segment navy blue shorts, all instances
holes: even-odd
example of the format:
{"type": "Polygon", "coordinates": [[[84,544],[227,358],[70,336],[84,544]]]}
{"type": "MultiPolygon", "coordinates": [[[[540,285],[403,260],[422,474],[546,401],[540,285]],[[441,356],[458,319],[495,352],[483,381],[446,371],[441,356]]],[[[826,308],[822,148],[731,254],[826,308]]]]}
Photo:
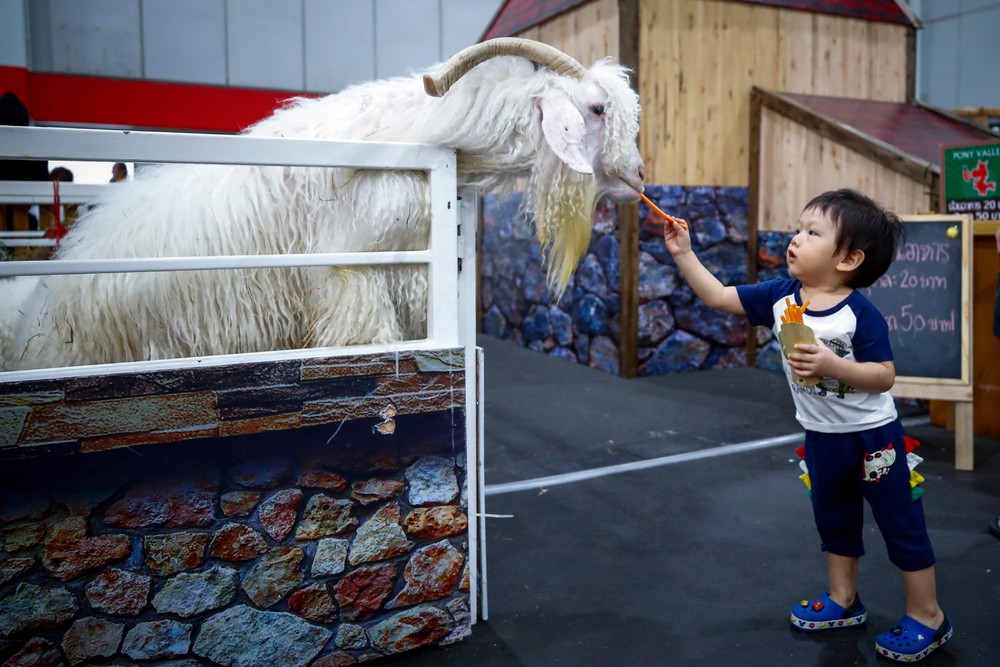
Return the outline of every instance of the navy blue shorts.
{"type": "Polygon", "coordinates": [[[806,431],[805,460],[809,472],[814,516],[824,551],[848,557],[858,557],[864,554],[863,535],[863,499],[867,500],[885,543],[890,561],[903,571],[922,570],[934,564],[935,559],[927,531],[921,499],[913,500],[902,427],[898,419],[881,427],[852,433],[823,433],[806,431]]]}

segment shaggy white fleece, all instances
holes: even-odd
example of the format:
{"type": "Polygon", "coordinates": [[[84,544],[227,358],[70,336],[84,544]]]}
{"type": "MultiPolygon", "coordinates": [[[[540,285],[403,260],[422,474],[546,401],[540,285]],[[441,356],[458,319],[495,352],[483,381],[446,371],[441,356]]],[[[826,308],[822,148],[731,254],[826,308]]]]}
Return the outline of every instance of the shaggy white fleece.
{"type": "MultiPolygon", "coordinates": [[[[528,181],[524,213],[534,217],[555,292],[561,292],[588,245],[592,216],[598,197],[636,198],[643,167],[636,148],[639,106],[624,69],[605,60],[594,65],[583,80],[559,76],[517,57],[498,57],[477,66],[440,99],[425,95],[419,76],[371,82],[320,99],[296,99],[246,132],[256,136],[437,144],[457,149],[460,186],[512,186],[519,177],[528,181]],[[586,117],[585,150],[594,174],[570,170],[549,148],[541,127],[541,99],[561,94],[586,117]]],[[[382,343],[423,337],[426,326],[426,270],[409,267],[319,268],[58,276],[5,282],[35,289],[0,317],[16,317],[1,324],[3,369],[35,368],[365,343],[382,343]]],[[[62,259],[408,250],[427,248],[430,211],[426,174],[419,172],[210,165],[166,165],[139,172],[134,180],[108,188],[108,196],[77,222],[56,253],[62,259]]]]}

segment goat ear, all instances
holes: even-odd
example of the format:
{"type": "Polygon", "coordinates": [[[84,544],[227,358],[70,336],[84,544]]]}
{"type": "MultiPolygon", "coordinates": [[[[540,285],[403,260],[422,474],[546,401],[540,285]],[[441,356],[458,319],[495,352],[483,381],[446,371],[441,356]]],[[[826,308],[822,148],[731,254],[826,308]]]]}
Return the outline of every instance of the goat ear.
{"type": "Polygon", "coordinates": [[[565,95],[551,92],[541,97],[540,104],[542,119],[541,127],[546,141],[555,154],[571,169],[582,174],[590,174],[594,172],[584,150],[586,135],[585,121],[577,109],[565,95]]]}

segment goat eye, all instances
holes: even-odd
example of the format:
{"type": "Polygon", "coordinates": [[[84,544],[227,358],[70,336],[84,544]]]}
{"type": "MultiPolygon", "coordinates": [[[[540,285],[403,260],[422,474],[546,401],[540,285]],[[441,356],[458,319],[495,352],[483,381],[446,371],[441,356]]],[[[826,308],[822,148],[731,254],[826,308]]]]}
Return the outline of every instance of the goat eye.
{"type": "Polygon", "coordinates": [[[595,115],[600,116],[604,115],[605,111],[605,107],[599,104],[598,105],[594,105],[590,108],[595,115]]]}

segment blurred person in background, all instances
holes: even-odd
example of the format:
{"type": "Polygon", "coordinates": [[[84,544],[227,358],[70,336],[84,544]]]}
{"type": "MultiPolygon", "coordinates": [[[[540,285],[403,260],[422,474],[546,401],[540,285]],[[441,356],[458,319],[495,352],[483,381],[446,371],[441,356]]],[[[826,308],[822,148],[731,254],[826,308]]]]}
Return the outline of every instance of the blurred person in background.
{"type": "Polygon", "coordinates": [[[73,182],[74,178],[74,175],[72,171],[65,167],[59,166],[52,169],[49,175],[50,180],[57,180],[63,182],[73,182]]]}
{"type": "MultiPolygon", "coordinates": [[[[0,181],[49,181],[48,165],[47,161],[40,160],[0,159],[0,181]]],[[[28,127],[32,123],[28,109],[15,93],[7,91],[0,98],[0,125],[28,127]]],[[[2,216],[0,220],[0,226],[7,230],[14,229],[15,207],[10,205],[1,205],[2,216]]],[[[33,230],[38,230],[38,218],[36,213],[28,212],[28,229],[33,230]]]]}
{"type": "Polygon", "coordinates": [[[110,180],[111,183],[125,181],[128,177],[128,173],[127,164],[120,162],[115,162],[112,168],[112,177],[110,180]]]}

